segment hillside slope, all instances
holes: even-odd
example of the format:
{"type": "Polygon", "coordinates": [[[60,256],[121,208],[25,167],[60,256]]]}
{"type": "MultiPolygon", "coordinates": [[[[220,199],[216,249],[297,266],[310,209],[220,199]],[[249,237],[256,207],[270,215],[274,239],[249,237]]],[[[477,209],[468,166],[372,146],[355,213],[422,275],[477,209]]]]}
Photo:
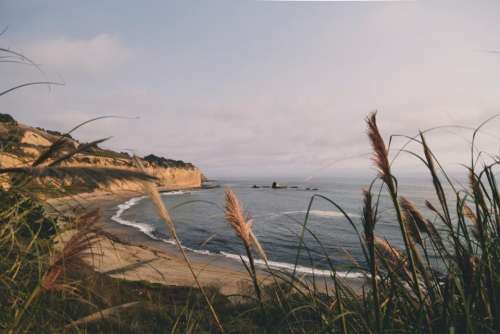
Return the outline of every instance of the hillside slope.
{"type": "MultiPolygon", "coordinates": [[[[53,143],[63,135],[59,132],[32,127],[18,123],[9,115],[0,113],[0,168],[28,166],[53,143]]],[[[200,187],[202,182],[202,172],[192,164],[177,160],[173,160],[153,155],[149,155],[141,159],[147,173],[157,178],[157,185],[164,189],[179,189],[200,187]]],[[[77,154],[61,164],[65,167],[99,168],[136,171],[132,157],[128,153],[118,152],[97,147],[92,147],[84,152],[77,154]]],[[[69,189],[78,189],[78,192],[86,192],[98,190],[109,191],[135,191],[143,189],[139,181],[123,180],[115,180],[111,182],[84,182],[82,178],[65,178],[63,182],[59,187],[64,186],[69,189]]],[[[64,138],[64,143],[60,153],[68,152],[83,144],[69,136],[64,138]]],[[[0,180],[1,187],[9,187],[10,181],[4,174],[0,180]]]]}

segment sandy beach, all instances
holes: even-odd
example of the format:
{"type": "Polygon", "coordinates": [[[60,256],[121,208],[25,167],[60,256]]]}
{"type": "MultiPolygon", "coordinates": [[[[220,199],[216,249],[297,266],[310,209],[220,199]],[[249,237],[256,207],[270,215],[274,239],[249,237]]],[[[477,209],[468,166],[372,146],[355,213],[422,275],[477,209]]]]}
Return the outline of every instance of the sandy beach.
{"type": "MultiPolygon", "coordinates": [[[[100,214],[100,224],[106,235],[101,237],[95,250],[96,256],[87,259],[87,263],[93,266],[95,270],[117,278],[136,281],[141,280],[175,286],[196,286],[192,276],[177,247],[171,244],[150,238],[133,227],[120,224],[110,218],[116,213],[118,205],[125,202],[131,198],[145,195],[139,192],[125,191],[121,192],[97,192],[62,198],[48,201],[51,205],[67,214],[79,214],[98,209],[100,214]]],[[[216,254],[206,255],[187,251],[188,256],[193,265],[201,285],[208,287],[217,287],[224,295],[238,295],[251,288],[251,281],[242,263],[216,254]]],[[[362,280],[358,279],[344,278],[356,291],[362,286],[362,280]]],[[[265,272],[260,271],[261,284],[272,283],[272,279],[265,272]]],[[[180,189],[163,188],[159,191],[171,191],[180,189]]],[[[325,280],[325,284],[330,285],[332,280],[325,280]]]]}
{"type": "MultiPolygon", "coordinates": [[[[111,218],[117,210],[117,205],[129,199],[144,194],[137,192],[120,192],[116,193],[102,192],[97,192],[58,199],[49,201],[51,205],[64,212],[75,214],[99,209],[100,215],[100,224],[107,236],[101,236],[95,250],[96,256],[87,259],[88,264],[93,266],[96,270],[114,277],[129,280],[139,280],[177,286],[195,286],[194,280],[184,260],[175,246],[160,241],[154,240],[139,232],[135,228],[116,223],[111,218]]],[[[245,290],[251,283],[243,265],[220,256],[208,256],[189,252],[188,255],[202,285],[218,288],[224,294],[228,295],[237,294],[245,290]]],[[[262,279],[264,284],[267,278],[262,274],[262,279]]],[[[163,191],[174,189],[159,189],[163,191]]]]}

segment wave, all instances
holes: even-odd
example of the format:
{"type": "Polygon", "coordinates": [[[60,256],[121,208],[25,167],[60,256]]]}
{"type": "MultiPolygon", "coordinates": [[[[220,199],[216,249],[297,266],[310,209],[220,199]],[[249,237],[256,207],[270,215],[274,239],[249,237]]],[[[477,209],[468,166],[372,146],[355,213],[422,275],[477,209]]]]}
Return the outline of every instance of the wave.
{"type": "MultiPolygon", "coordinates": [[[[151,238],[155,240],[165,240],[155,235],[156,229],[151,225],[128,220],[121,218],[122,214],[127,210],[136,205],[147,196],[138,196],[130,199],[124,203],[117,205],[118,210],[116,212],[111,218],[111,220],[123,225],[134,227],[138,229],[145,234],[151,238]]],[[[162,192],[160,196],[165,196],[180,195],[189,194],[190,192],[178,190],[179,191],[174,191],[162,192]]]]}
{"type": "Polygon", "coordinates": [[[166,196],[179,195],[190,194],[191,192],[192,191],[187,191],[177,190],[175,191],[169,191],[161,192],[160,195],[162,196],[166,196]]]}
{"type": "MultiPolygon", "coordinates": [[[[339,211],[315,210],[310,210],[309,213],[311,215],[315,215],[315,216],[331,218],[332,217],[345,217],[343,213],[339,211]]],[[[282,215],[286,215],[301,214],[305,215],[307,213],[306,209],[301,211],[287,211],[282,213],[282,215]]],[[[347,213],[348,216],[353,217],[359,217],[359,215],[351,213],[347,213]]]]}
{"type": "MultiPolygon", "coordinates": [[[[139,230],[151,238],[155,240],[161,241],[169,244],[176,245],[176,242],[172,239],[167,239],[164,234],[158,231],[151,225],[128,220],[121,218],[122,214],[127,210],[136,205],[147,196],[141,196],[132,198],[124,203],[117,205],[118,210],[116,212],[111,218],[114,221],[120,224],[137,228],[139,230]]],[[[185,246],[181,246],[185,249],[192,252],[203,255],[211,255],[215,254],[207,250],[201,250],[193,249],[185,246]]],[[[191,192],[181,191],[172,191],[168,192],[161,193],[162,196],[169,195],[177,195],[188,194],[191,192]]]]}
{"type": "MultiPolygon", "coordinates": [[[[309,267],[298,265],[295,268],[295,265],[290,263],[273,261],[268,260],[269,267],[273,269],[283,269],[292,273],[294,269],[294,266],[297,273],[301,273],[310,275],[321,276],[332,276],[332,270],[326,270],[309,267]]],[[[337,272],[337,275],[347,278],[362,278],[366,276],[362,273],[356,272],[337,272]]],[[[228,258],[241,261],[240,255],[225,252],[221,251],[220,254],[228,258]]],[[[254,259],[254,263],[264,268],[266,265],[264,260],[254,259]]],[[[248,257],[241,255],[241,257],[245,262],[249,261],[248,257]]]]}
{"type": "MultiPolygon", "coordinates": [[[[176,242],[172,239],[165,238],[163,234],[150,225],[127,220],[121,217],[124,212],[135,205],[148,196],[141,196],[139,197],[135,197],[117,206],[118,209],[111,219],[117,223],[136,228],[151,238],[160,241],[176,246],[176,242]]],[[[230,259],[240,261],[240,255],[229,253],[222,251],[216,253],[205,250],[195,249],[181,245],[182,248],[197,254],[204,255],[221,255],[230,259]]],[[[323,276],[331,276],[332,272],[329,270],[324,270],[298,265],[295,268],[296,272],[310,275],[323,276]]],[[[291,272],[294,270],[294,265],[290,263],[273,261],[268,261],[269,266],[273,269],[285,270],[291,272]]],[[[364,274],[357,272],[337,272],[338,275],[348,278],[360,278],[364,277],[364,274]]],[[[327,213],[328,217],[337,216],[342,216],[341,212],[331,211],[325,211],[313,210],[309,213],[327,213]]],[[[265,267],[266,263],[261,259],[254,259],[255,264],[261,267],[265,267]]],[[[187,193],[182,191],[176,191],[174,192],[162,193],[162,195],[166,194],[177,195],[187,193]]],[[[300,213],[305,214],[307,211],[289,211],[282,214],[293,214],[300,213]]],[[[248,263],[248,258],[242,255],[241,258],[248,263]]]]}
{"type": "Polygon", "coordinates": [[[148,224],[140,223],[133,221],[126,220],[121,217],[124,212],[130,208],[138,204],[142,200],[147,196],[141,196],[132,198],[124,203],[117,206],[118,210],[116,212],[111,218],[111,220],[123,225],[134,227],[138,229],[145,234],[155,240],[161,240],[154,235],[155,229],[154,227],[148,224]]]}

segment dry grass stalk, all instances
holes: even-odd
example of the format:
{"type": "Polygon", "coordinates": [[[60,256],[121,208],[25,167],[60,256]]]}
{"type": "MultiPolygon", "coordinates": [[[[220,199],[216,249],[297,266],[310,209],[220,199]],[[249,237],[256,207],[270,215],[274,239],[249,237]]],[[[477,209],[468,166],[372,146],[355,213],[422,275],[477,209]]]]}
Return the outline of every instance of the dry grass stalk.
{"type": "MultiPolygon", "coordinates": [[[[416,218],[417,225],[420,231],[422,231],[429,235],[434,244],[439,250],[443,251],[445,250],[443,242],[441,237],[437,230],[432,222],[427,219],[424,219],[422,215],[417,211],[415,211],[413,217],[416,218]],[[416,216],[415,213],[419,213],[416,216]]],[[[430,202],[426,200],[425,203],[426,207],[433,212],[445,223],[447,222],[441,214],[430,202]]],[[[412,209],[409,206],[408,209],[412,209]]]]}
{"type": "Polygon", "coordinates": [[[473,212],[471,208],[465,204],[464,203],[463,210],[464,216],[470,220],[473,224],[476,224],[477,221],[476,216],[473,212]]]}
{"type": "Polygon", "coordinates": [[[261,257],[267,262],[267,257],[265,252],[251,229],[252,221],[244,212],[243,208],[233,191],[230,189],[225,189],[225,218],[226,220],[234,230],[236,234],[249,249],[253,245],[261,257]]]}
{"type": "Polygon", "coordinates": [[[115,306],[110,307],[103,310],[101,310],[79,319],[71,322],[71,323],[65,326],[66,330],[76,326],[85,325],[91,323],[109,318],[114,315],[123,310],[132,307],[137,306],[141,302],[135,301],[136,302],[131,302],[115,306]]]}
{"type": "Polygon", "coordinates": [[[77,231],[64,244],[62,249],[54,254],[49,267],[43,276],[38,286],[32,292],[24,304],[20,312],[17,313],[12,325],[7,332],[10,333],[15,333],[25,313],[36,300],[43,294],[50,291],[59,290],[69,290],[73,293],[75,289],[70,285],[58,283],[59,279],[67,272],[80,269],[85,264],[84,258],[94,255],[92,248],[98,240],[100,230],[96,225],[98,218],[97,210],[79,218],[76,223],[76,227],[77,231]]]}
{"type": "Polygon", "coordinates": [[[463,213],[466,218],[472,223],[472,232],[476,239],[480,238],[479,237],[479,229],[476,216],[470,207],[465,204],[463,206],[463,213]]]}
{"type": "Polygon", "coordinates": [[[449,221],[435,208],[433,204],[426,200],[425,203],[426,207],[437,215],[440,219],[442,221],[450,228],[452,228],[450,225],[449,221]]]}
{"type": "Polygon", "coordinates": [[[234,230],[238,237],[244,242],[247,247],[251,247],[252,244],[251,231],[252,220],[249,219],[247,215],[244,214],[242,207],[233,191],[229,189],[225,189],[225,218],[226,220],[234,230]]]}
{"type": "Polygon", "coordinates": [[[41,283],[42,290],[46,291],[63,288],[63,286],[57,284],[58,279],[65,273],[72,270],[81,268],[85,263],[83,259],[94,256],[93,248],[99,239],[100,229],[97,225],[98,219],[98,211],[94,211],[81,217],[76,220],[75,225],[77,231],[71,236],[69,240],[65,241],[62,250],[56,253],[52,259],[50,267],[43,277],[41,283]]]}
{"type": "Polygon", "coordinates": [[[374,301],[376,306],[374,311],[376,320],[377,331],[379,334],[382,330],[381,328],[382,324],[381,321],[380,302],[379,289],[377,279],[377,268],[375,251],[374,238],[374,231],[376,222],[376,218],[374,212],[373,212],[371,192],[365,188],[363,191],[364,200],[363,213],[363,223],[366,242],[368,247],[370,267],[372,290],[373,288],[374,301]]]}
{"type": "MultiPolygon", "coordinates": [[[[412,250],[411,241],[397,197],[397,185],[391,173],[388,152],[383,139],[378,129],[376,122],[376,113],[372,113],[367,119],[368,131],[368,135],[371,142],[374,153],[373,160],[379,172],[379,176],[387,186],[394,208],[396,212],[397,220],[399,224],[405,246],[406,253],[410,268],[413,281],[413,285],[416,291],[419,301],[423,304],[423,298],[420,290],[418,287],[418,278],[416,265],[412,250]]],[[[428,327],[430,328],[430,324],[428,323],[428,327]]]]}
{"type": "Polygon", "coordinates": [[[428,234],[435,245],[442,253],[446,250],[441,236],[435,227],[433,223],[428,220],[425,221],[427,232],[428,234]]]}
{"type": "Polygon", "coordinates": [[[423,152],[427,162],[427,166],[433,178],[435,178],[437,175],[434,163],[432,152],[431,152],[429,147],[426,142],[425,138],[422,132],[420,132],[420,135],[422,143],[423,152]]]}
{"type": "Polygon", "coordinates": [[[374,236],[374,240],[375,248],[377,249],[378,253],[379,256],[383,257],[387,260],[392,264],[399,265],[403,262],[404,259],[400,252],[391,245],[388,241],[377,236],[374,236]]]}
{"type": "Polygon", "coordinates": [[[383,139],[378,129],[376,121],[376,111],[368,116],[367,120],[368,128],[368,134],[374,153],[373,157],[373,161],[379,172],[379,176],[386,182],[388,182],[391,176],[390,169],[390,165],[388,157],[388,152],[383,139]]]}
{"type": "Polygon", "coordinates": [[[400,203],[403,209],[410,214],[417,226],[420,232],[427,232],[426,229],[426,225],[425,220],[420,212],[416,207],[415,204],[406,198],[401,196],[400,199],[400,203]]]}
{"type": "MultiPolygon", "coordinates": [[[[144,181],[143,184],[144,189],[150,198],[156,209],[158,214],[165,224],[176,244],[193,277],[194,281],[204,298],[209,308],[211,314],[217,327],[221,333],[225,332],[218,316],[204,289],[198,279],[191,262],[188,257],[177,235],[175,226],[165,206],[162,201],[156,185],[151,182],[144,181]]],[[[145,168],[137,157],[134,157],[135,162],[142,173],[146,174],[145,168]]]]}
{"type": "Polygon", "coordinates": [[[363,221],[365,232],[369,232],[368,234],[372,233],[375,227],[376,221],[373,210],[372,205],[372,197],[371,192],[364,188],[363,193],[364,204],[363,207],[363,221]]]}
{"type": "Polygon", "coordinates": [[[409,234],[412,238],[414,242],[422,246],[423,245],[423,241],[421,237],[420,231],[426,232],[425,220],[418,210],[414,204],[404,197],[400,197],[400,204],[403,210],[405,217],[405,221],[410,233],[409,234]]]}

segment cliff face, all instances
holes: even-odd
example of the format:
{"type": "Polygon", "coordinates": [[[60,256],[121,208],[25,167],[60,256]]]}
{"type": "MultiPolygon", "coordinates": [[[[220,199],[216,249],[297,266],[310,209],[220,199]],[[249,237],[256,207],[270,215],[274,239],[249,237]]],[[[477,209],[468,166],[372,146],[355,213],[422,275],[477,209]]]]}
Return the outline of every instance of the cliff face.
{"type": "MultiPolygon", "coordinates": [[[[12,122],[0,122],[0,168],[28,166],[56,140],[61,137],[58,132],[35,128],[12,122]]],[[[141,160],[147,173],[157,178],[156,184],[163,189],[181,189],[201,187],[202,179],[202,172],[190,163],[162,158],[151,155],[141,160]]],[[[61,165],[67,167],[99,168],[137,171],[131,156],[125,153],[121,153],[94,147],[82,153],[78,153],[61,165]]],[[[81,191],[101,190],[114,192],[126,190],[131,191],[137,191],[142,189],[141,181],[121,180],[106,182],[96,182],[91,189],[86,189],[81,191]]],[[[72,138],[66,138],[61,154],[68,152],[80,145],[78,141],[72,138]]],[[[78,183],[77,179],[65,178],[62,183],[69,188],[78,183]]],[[[9,180],[6,175],[1,175],[0,182],[3,187],[9,187],[9,180]]]]}
{"type": "MultiPolygon", "coordinates": [[[[197,167],[167,167],[161,166],[142,160],[146,173],[157,178],[156,184],[161,188],[170,189],[176,189],[197,188],[201,187],[202,181],[202,173],[197,167]]],[[[64,166],[83,167],[113,168],[137,171],[131,158],[117,158],[93,156],[78,154],[64,166]]],[[[122,181],[113,181],[111,185],[101,185],[101,189],[106,190],[139,190],[143,188],[140,182],[122,181]]]]}

